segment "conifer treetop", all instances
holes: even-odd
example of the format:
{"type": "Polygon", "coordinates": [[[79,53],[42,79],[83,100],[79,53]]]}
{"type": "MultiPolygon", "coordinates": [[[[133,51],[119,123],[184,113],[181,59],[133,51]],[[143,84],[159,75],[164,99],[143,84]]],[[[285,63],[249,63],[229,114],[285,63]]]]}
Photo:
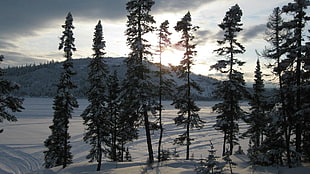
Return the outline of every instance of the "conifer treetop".
{"type": "Polygon", "coordinates": [[[92,48],[94,52],[93,56],[96,57],[101,57],[105,55],[107,53],[103,51],[106,46],[106,42],[104,41],[103,34],[103,28],[101,24],[101,20],[99,20],[97,26],[96,24],[95,30],[93,42],[93,48],[92,48]]]}
{"type": "Polygon", "coordinates": [[[73,18],[71,12],[69,12],[67,16],[65,21],[65,25],[62,25],[62,28],[64,28],[63,34],[61,38],[60,39],[61,41],[59,45],[59,50],[64,49],[65,55],[65,57],[68,59],[66,60],[71,60],[72,58],[72,51],[76,51],[75,44],[74,45],[75,37],[74,39],[72,30],[74,29],[73,22],[73,18]]]}
{"type": "Polygon", "coordinates": [[[233,53],[240,53],[238,54],[245,52],[245,48],[235,39],[233,38],[236,38],[236,33],[237,33],[243,30],[241,27],[243,25],[241,22],[241,18],[243,13],[238,4],[237,4],[233,6],[227,11],[225,16],[221,24],[217,25],[225,32],[223,40],[219,40],[218,43],[218,44],[223,45],[228,42],[231,44],[234,44],[238,47],[233,50],[229,50],[231,49],[227,48],[215,50],[219,55],[224,55],[229,54],[233,51],[233,53]]]}
{"type": "Polygon", "coordinates": [[[182,31],[183,34],[182,39],[184,39],[188,38],[189,40],[193,40],[194,38],[193,34],[189,32],[191,31],[195,31],[200,27],[196,26],[194,26],[191,24],[191,20],[192,21],[190,12],[188,11],[185,15],[181,20],[177,22],[177,25],[173,28],[178,32],[182,31]]]}
{"type": "Polygon", "coordinates": [[[173,34],[172,33],[168,31],[169,26],[169,22],[168,20],[164,20],[166,21],[162,22],[158,30],[159,31],[158,35],[160,39],[159,43],[160,49],[159,51],[163,52],[165,47],[169,46],[171,43],[171,39],[170,41],[169,35],[173,34]]]}
{"type": "MultiPolygon", "coordinates": [[[[152,0],[130,0],[127,4],[126,9],[129,13],[129,15],[127,15],[128,20],[127,21],[127,28],[128,28],[125,33],[127,36],[127,45],[130,46],[130,47],[132,51],[129,56],[132,57],[137,57],[138,54],[151,55],[151,52],[147,51],[147,48],[151,47],[149,46],[151,45],[145,43],[149,42],[141,36],[149,32],[153,32],[155,29],[155,27],[151,25],[155,23],[154,17],[148,13],[151,11],[151,7],[156,3],[152,0]]],[[[141,60],[142,57],[138,56],[141,60]]],[[[146,59],[146,57],[143,57],[143,59],[146,59]]]]}

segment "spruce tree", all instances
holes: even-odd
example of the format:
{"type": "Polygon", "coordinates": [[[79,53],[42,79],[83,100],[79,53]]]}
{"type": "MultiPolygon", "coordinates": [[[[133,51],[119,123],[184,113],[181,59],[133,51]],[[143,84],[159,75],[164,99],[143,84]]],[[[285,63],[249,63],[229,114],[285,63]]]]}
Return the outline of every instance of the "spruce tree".
{"type": "Polygon", "coordinates": [[[154,162],[152,143],[151,141],[149,111],[152,111],[156,105],[154,90],[154,86],[149,76],[150,72],[149,68],[147,66],[148,57],[153,55],[149,50],[150,46],[145,38],[145,35],[150,32],[154,31],[154,27],[151,25],[155,23],[154,17],[149,14],[155,2],[152,0],[131,0],[126,4],[126,8],[129,14],[128,17],[126,34],[127,36],[127,45],[130,46],[131,51],[125,61],[127,65],[126,79],[123,86],[124,88],[124,92],[122,97],[123,102],[122,107],[125,109],[122,111],[124,115],[127,115],[127,119],[128,125],[136,126],[137,125],[143,124],[145,129],[149,159],[150,164],[154,162]]]}
{"type": "Polygon", "coordinates": [[[84,136],[84,141],[90,144],[91,148],[89,153],[87,157],[91,162],[95,160],[98,162],[97,171],[100,171],[101,168],[102,154],[104,151],[103,144],[109,144],[110,139],[109,134],[111,122],[108,116],[106,103],[107,101],[105,94],[107,75],[107,68],[103,57],[105,54],[104,50],[105,48],[105,42],[103,36],[103,31],[101,21],[99,21],[95,28],[93,43],[93,48],[92,48],[94,52],[93,56],[94,58],[90,61],[89,66],[90,72],[89,70],[88,76],[89,88],[87,93],[88,99],[90,103],[84,111],[81,116],[84,120],[83,124],[86,125],[86,132],[84,136]]]}
{"type": "Polygon", "coordinates": [[[189,160],[190,146],[192,140],[194,140],[190,138],[190,129],[197,128],[202,128],[204,122],[200,118],[198,113],[200,109],[196,104],[192,96],[192,90],[196,90],[201,91],[201,89],[197,83],[191,79],[191,68],[194,63],[193,59],[196,54],[195,48],[195,44],[191,43],[194,38],[193,32],[199,28],[191,24],[191,15],[189,11],[180,21],[178,21],[176,26],[174,27],[176,31],[182,33],[181,40],[177,44],[184,48],[185,50],[183,58],[180,63],[178,67],[179,73],[179,77],[184,83],[177,88],[177,92],[178,94],[174,100],[172,104],[176,106],[174,108],[179,109],[178,115],[174,120],[176,125],[183,125],[186,129],[186,131],[173,141],[175,144],[186,145],[186,160],[189,160]]]}
{"type": "Polygon", "coordinates": [[[169,37],[171,34],[168,30],[169,26],[169,24],[168,20],[167,20],[162,23],[161,24],[158,30],[159,34],[158,32],[159,41],[158,43],[159,48],[158,53],[159,51],[159,60],[160,58],[159,67],[159,103],[158,114],[159,120],[158,118],[160,133],[158,145],[158,162],[162,161],[161,160],[161,146],[164,128],[163,129],[162,116],[162,112],[163,108],[162,103],[162,98],[164,94],[167,94],[167,92],[171,91],[170,85],[171,87],[172,83],[170,82],[168,82],[168,80],[164,78],[164,72],[162,64],[162,54],[166,48],[167,47],[171,44],[171,41],[169,37]]]}
{"type": "Polygon", "coordinates": [[[248,154],[250,158],[251,162],[255,164],[257,162],[256,160],[259,149],[259,148],[263,142],[264,138],[263,137],[265,133],[265,128],[268,122],[266,115],[266,99],[264,95],[264,84],[261,71],[259,59],[258,58],[255,73],[255,77],[253,87],[253,93],[250,97],[250,103],[249,101],[250,109],[251,113],[247,116],[244,118],[245,122],[249,124],[249,128],[248,129],[244,134],[245,136],[250,137],[250,146],[248,150],[248,154]]]}
{"type": "Polygon", "coordinates": [[[237,41],[237,34],[242,30],[241,26],[242,26],[241,20],[242,12],[238,4],[236,4],[227,11],[225,16],[222,22],[219,26],[224,32],[224,38],[218,41],[218,43],[221,47],[215,51],[218,55],[226,57],[226,59],[220,60],[214,65],[211,66],[211,69],[215,69],[228,76],[228,79],[218,83],[217,85],[218,87],[214,94],[223,101],[217,104],[212,109],[221,115],[217,115],[217,121],[215,125],[216,129],[222,131],[224,135],[223,150],[222,156],[224,157],[226,148],[225,146],[228,142],[230,154],[232,154],[233,148],[235,144],[238,144],[238,131],[239,133],[238,121],[244,114],[244,112],[239,105],[239,101],[247,94],[245,86],[245,82],[243,78],[243,73],[239,72],[237,67],[243,66],[245,62],[239,60],[236,56],[236,54],[242,54],[246,51],[243,45],[237,41]]]}
{"type": "Polygon", "coordinates": [[[54,98],[53,108],[54,110],[53,125],[50,126],[51,131],[51,135],[45,140],[44,145],[49,149],[46,151],[44,151],[45,167],[50,168],[62,165],[63,168],[67,167],[67,165],[72,163],[71,145],[69,140],[70,136],[68,132],[69,124],[69,120],[72,116],[73,108],[77,108],[78,104],[76,99],[71,93],[72,89],[78,87],[72,82],[71,77],[76,74],[73,69],[72,54],[76,49],[74,43],[74,39],[72,30],[74,29],[73,23],[73,19],[71,13],[68,13],[66,18],[65,25],[62,25],[62,28],[64,28],[63,35],[60,39],[59,50],[64,49],[64,56],[66,59],[63,64],[63,72],[61,73],[59,82],[57,85],[57,94],[54,98]]]}
{"type": "MultiPolygon", "coordinates": [[[[21,112],[21,110],[25,108],[22,107],[23,101],[23,99],[21,98],[14,97],[12,94],[12,92],[19,89],[19,85],[11,81],[4,79],[3,76],[5,73],[3,69],[1,67],[0,69],[0,123],[1,123],[5,120],[12,122],[16,122],[17,120],[16,116],[13,115],[13,112],[21,112]]],[[[0,63],[3,61],[4,57],[3,55],[0,55],[0,63]]],[[[5,130],[1,129],[0,132],[1,133],[5,130]]]]}

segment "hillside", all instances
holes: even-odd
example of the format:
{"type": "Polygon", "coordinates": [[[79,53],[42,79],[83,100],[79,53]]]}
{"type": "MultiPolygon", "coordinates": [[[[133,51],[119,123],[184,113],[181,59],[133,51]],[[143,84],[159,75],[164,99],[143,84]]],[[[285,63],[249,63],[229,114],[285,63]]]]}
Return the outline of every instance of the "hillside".
{"type": "MultiPolygon", "coordinates": [[[[5,78],[13,81],[21,85],[20,90],[16,91],[15,95],[21,96],[40,97],[51,97],[55,96],[56,92],[56,85],[58,82],[59,75],[62,70],[62,62],[49,62],[51,63],[44,64],[19,67],[15,67],[7,68],[5,78]]],[[[91,58],[87,58],[83,59],[77,59],[73,60],[74,68],[77,73],[73,78],[73,80],[78,87],[73,93],[76,96],[80,98],[85,98],[85,93],[87,90],[88,85],[87,81],[88,65],[91,58]]],[[[209,77],[198,75],[192,75],[192,77],[204,90],[204,92],[200,94],[197,92],[193,94],[199,99],[210,99],[213,97],[212,94],[214,87],[213,82],[214,84],[217,80],[209,77]]],[[[124,79],[126,71],[126,66],[123,62],[124,58],[105,58],[107,64],[110,72],[118,71],[119,79],[124,79]]],[[[174,71],[171,76],[167,76],[167,78],[172,78],[179,84],[181,83],[178,79],[174,71]]],[[[156,65],[150,62],[150,68],[154,70],[159,69],[156,65]]],[[[158,80],[155,76],[154,81],[158,80]]]]}

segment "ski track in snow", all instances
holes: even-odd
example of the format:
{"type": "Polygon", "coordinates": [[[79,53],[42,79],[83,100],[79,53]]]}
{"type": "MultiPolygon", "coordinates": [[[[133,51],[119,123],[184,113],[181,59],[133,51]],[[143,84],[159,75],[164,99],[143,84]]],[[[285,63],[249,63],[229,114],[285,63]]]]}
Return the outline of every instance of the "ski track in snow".
{"type": "Polygon", "coordinates": [[[23,152],[14,148],[9,147],[5,145],[0,145],[0,172],[1,173],[5,174],[9,173],[18,174],[26,173],[28,172],[37,170],[41,168],[41,162],[35,157],[29,154],[23,152]]]}

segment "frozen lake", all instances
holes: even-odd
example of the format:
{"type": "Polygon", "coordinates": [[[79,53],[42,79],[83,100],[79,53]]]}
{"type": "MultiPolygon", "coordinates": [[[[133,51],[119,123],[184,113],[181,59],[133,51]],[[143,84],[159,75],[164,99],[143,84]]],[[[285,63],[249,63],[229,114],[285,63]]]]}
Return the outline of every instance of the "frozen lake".
{"type": "MultiPolygon", "coordinates": [[[[25,110],[16,114],[18,121],[11,123],[6,121],[0,125],[0,129],[4,129],[4,131],[0,136],[0,154],[5,154],[0,156],[0,170],[2,165],[11,170],[16,169],[16,157],[20,163],[17,166],[24,166],[30,170],[34,170],[42,167],[43,159],[43,151],[46,150],[43,143],[50,134],[49,126],[52,124],[53,114],[52,104],[54,103],[52,98],[25,98],[24,104],[25,110]]],[[[202,120],[206,122],[204,127],[199,130],[195,129],[190,132],[190,136],[195,139],[190,146],[190,150],[193,156],[197,159],[207,156],[210,143],[212,141],[219,154],[221,153],[221,149],[223,137],[222,133],[214,129],[215,119],[216,113],[212,113],[212,106],[218,101],[198,101],[197,104],[201,109],[199,113],[202,120]]],[[[73,117],[70,121],[69,126],[69,133],[71,137],[70,141],[72,146],[73,160],[75,163],[87,161],[86,157],[90,146],[83,141],[83,136],[85,132],[85,127],[82,119],[80,115],[88,104],[87,99],[78,99],[80,107],[74,110],[73,117]]],[[[173,145],[173,140],[186,130],[181,126],[177,127],[174,123],[173,118],[177,116],[177,112],[171,104],[171,101],[163,101],[164,108],[163,115],[164,132],[162,145],[164,149],[174,150],[176,148],[182,159],[185,155],[185,146],[173,145]]],[[[147,157],[147,150],[145,133],[142,127],[139,133],[139,138],[127,144],[126,147],[128,147],[134,161],[146,161],[147,157]]],[[[159,134],[158,130],[152,133],[153,149],[156,157],[159,134]]],[[[241,140],[240,143],[245,150],[247,147],[247,140],[241,140]]],[[[248,127],[244,123],[240,123],[240,130],[243,131],[248,127]]],[[[243,107],[247,107],[246,102],[243,102],[243,107]]],[[[18,172],[24,169],[19,167],[18,172]]],[[[16,170],[12,173],[18,173],[16,170]]]]}
{"type": "MultiPolygon", "coordinates": [[[[31,118],[36,117],[34,118],[43,117],[52,117],[53,115],[53,108],[52,110],[53,102],[53,98],[25,98],[24,100],[23,107],[25,108],[22,112],[14,114],[19,118],[31,118]]],[[[212,106],[217,103],[219,102],[217,101],[197,101],[197,105],[201,108],[201,117],[204,114],[212,112],[212,106]]],[[[73,117],[79,117],[80,115],[89,103],[87,99],[78,99],[79,107],[80,108],[74,109],[73,117]]],[[[170,113],[175,111],[174,106],[171,105],[172,101],[163,101],[164,108],[166,113],[168,112],[170,113]]]]}

